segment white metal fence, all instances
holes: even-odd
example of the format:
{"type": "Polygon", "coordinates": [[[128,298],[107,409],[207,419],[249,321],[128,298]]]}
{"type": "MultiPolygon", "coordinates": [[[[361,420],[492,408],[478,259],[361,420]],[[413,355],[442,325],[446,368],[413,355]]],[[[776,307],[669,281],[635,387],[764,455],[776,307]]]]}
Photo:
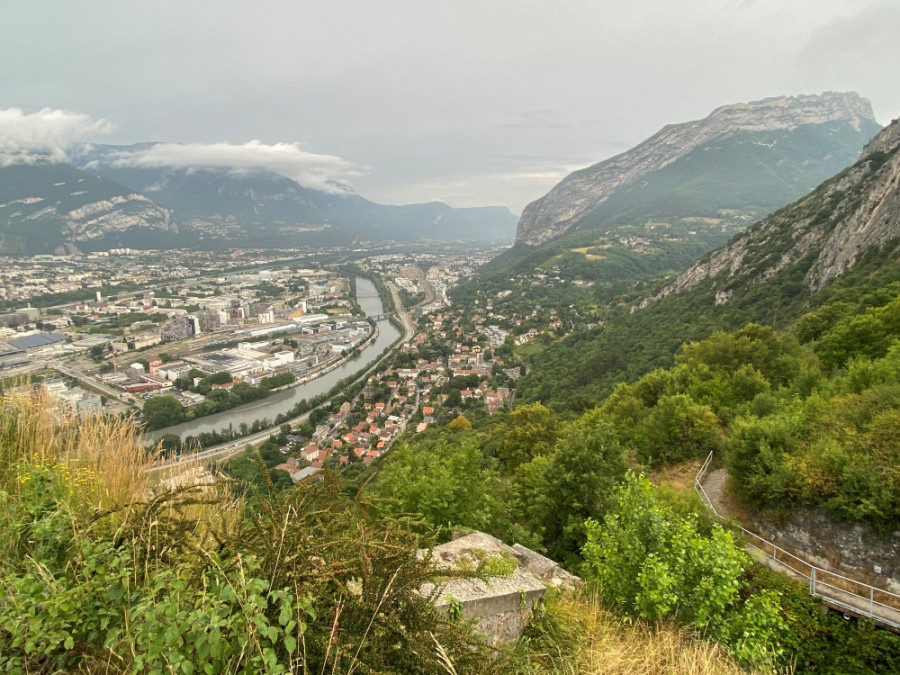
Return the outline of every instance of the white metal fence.
{"type": "MultiPolygon", "coordinates": [[[[876,623],[900,630],[900,596],[883,589],[846,577],[813,565],[744,527],[740,527],[748,546],[756,550],[762,560],[771,559],[790,569],[794,573],[808,580],[811,595],[821,598],[828,604],[852,614],[864,616],[876,623]]],[[[707,506],[718,519],[722,518],[704,490],[702,482],[713,458],[711,451],[694,479],[694,487],[707,506]]]]}

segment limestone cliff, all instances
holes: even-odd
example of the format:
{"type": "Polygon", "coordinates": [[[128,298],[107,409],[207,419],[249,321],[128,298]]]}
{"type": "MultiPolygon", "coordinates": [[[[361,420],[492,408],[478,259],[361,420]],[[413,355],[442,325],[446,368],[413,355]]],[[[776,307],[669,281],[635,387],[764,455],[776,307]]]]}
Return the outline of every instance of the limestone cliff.
{"type": "Polygon", "coordinates": [[[811,194],[747,229],[727,244],[698,260],[653,298],[646,299],[638,307],[667,296],[692,289],[702,282],[712,280],[717,305],[729,302],[737,291],[770,279],[787,269],[802,264],[805,284],[811,291],[817,291],[857,263],[862,255],[870,249],[900,239],[900,120],[895,120],[866,146],[858,162],[823,184],[811,194]]]}
{"type": "Polygon", "coordinates": [[[15,255],[56,252],[76,252],[84,245],[105,237],[116,237],[128,232],[141,232],[175,234],[179,231],[168,210],[159,206],[145,196],[116,183],[60,163],[38,162],[33,164],[12,165],[0,168],[0,252],[15,255]]]}
{"type": "Polygon", "coordinates": [[[644,177],[669,165],[705,144],[734,134],[794,129],[800,126],[840,120],[847,121],[857,129],[864,120],[875,121],[870,102],[854,93],[829,92],[824,94],[769,98],[764,100],[721,107],[702,120],[666,126],[656,134],[629,151],[569,175],[546,195],[525,208],[518,224],[516,242],[537,245],[564,234],[583,217],[606,201],[619,188],[638,183],[644,177]]]}

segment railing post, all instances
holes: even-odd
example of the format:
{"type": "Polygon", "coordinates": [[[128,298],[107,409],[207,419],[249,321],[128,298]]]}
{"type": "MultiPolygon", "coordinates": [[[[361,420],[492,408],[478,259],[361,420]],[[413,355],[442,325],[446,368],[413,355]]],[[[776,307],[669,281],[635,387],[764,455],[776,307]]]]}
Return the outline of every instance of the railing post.
{"type": "Polygon", "coordinates": [[[870,586],[870,617],[874,616],[874,587],[870,586]]]}
{"type": "Polygon", "coordinates": [[[816,593],[816,568],[811,566],[810,583],[810,594],[814,596],[816,593]]]}

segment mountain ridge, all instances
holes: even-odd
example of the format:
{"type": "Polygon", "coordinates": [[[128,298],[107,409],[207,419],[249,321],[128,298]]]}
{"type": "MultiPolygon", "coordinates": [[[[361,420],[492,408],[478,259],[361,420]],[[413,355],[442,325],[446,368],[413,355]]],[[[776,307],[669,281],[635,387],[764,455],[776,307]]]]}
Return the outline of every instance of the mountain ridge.
{"type": "Polygon", "coordinates": [[[0,167],[0,254],[67,253],[116,247],[155,248],[238,245],[255,246],[333,245],[351,241],[467,241],[510,242],[517,217],[504,207],[454,208],[440,202],[404,205],[383,205],[367,200],[346,187],[333,193],[305,187],[287,176],[261,169],[237,170],[228,167],[144,168],[103,164],[104,153],[121,153],[123,148],[140,149],[153,144],[144,143],[133,146],[93,146],[91,150],[76,155],[80,168],[64,162],[39,161],[0,167]]]}
{"type": "Polygon", "coordinates": [[[900,237],[900,120],[895,120],[867,144],[857,162],[820,186],[809,196],[786,207],[734,237],[728,244],[705,255],[681,273],[674,282],[635,306],[641,309],[662,298],[691,290],[708,279],[714,284],[716,305],[730,302],[741,284],[754,285],[772,278],[808,257],[813,258],[803,276],[804,285],[814,293],[852,267],[865,251],[900,237]],[[793,245],[784,251],[773,247],[772,242],[790,241],[793,245]]]}
{"type": "Polygon", "coordinates": [[[802,126],[843,119],[859,131],[865,123],[875,123],[871,103],[854,92],[843,93],[827,92],[821,95],[782,96],[719,107],[702,120],[667,125],[658,132],[630,150],[570,174],[544,196],[526,206],[517,226],[516,243],[539,245],[572,229],[580,219],[605,202],[619,189],[638,183],[642,178],[671,164],[695,149],[713,140],[737,134],[781,129],[792,130],[802,126]]]}

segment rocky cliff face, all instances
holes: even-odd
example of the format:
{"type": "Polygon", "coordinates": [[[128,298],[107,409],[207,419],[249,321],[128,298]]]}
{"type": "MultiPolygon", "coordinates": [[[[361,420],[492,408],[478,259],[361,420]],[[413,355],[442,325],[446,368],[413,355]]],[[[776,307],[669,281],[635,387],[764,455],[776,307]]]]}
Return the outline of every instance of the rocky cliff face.
{"type": "Polygon", "coordinates": [[[605,202],[616,189],[637,182],[643,177],[668,165],[710,141],[739,133],[794,129],[802,125],[841,120],[849,121],[857,129],[863,120],[875,121],[870,102],[854,93],[830,93],[825,94],[770,98],[759,101],[721,107],[702,120],[667,126],[650,138],[631,150],[605,161],[569,175],[546,195],[526,207],[518,224],[516,242],[537,245],[563,234],[589,212],[605,202]]]}
{"type": "Polygon", "coordinates": [[[105,236],[111,233],[124,232],[134,227],[147,228],[177,233],[177,226],[171,221],[169,212],[155,204],[146,197],[136,192],[90,203],[59,215],[65,219],[67,228],[73,241],[80,242],[105,236]]]}
{"type": "Polygon", "coordinates": [[[168,210],[159,206],[146,197],[121,185],[63,164],[39,162],[31,165],[13,165],[0,168],[0,252],[14,255],[53,252],[73,252],[80,249],[80,244],[108,236],[136,230],[158,233],[176,233],[177,229],[168,210]]]}
{"type": "Polygon", "coordinates": [[[689,290],[708,279],[712,281],[716,294],[716,304],[726,303],[734,297],[735,289],[754,285],[772,278],[788,268],[800,264],[808,265],[804,274],[804,282],[811,291],[817,291],[853,266],[868,249],[900,239],[900,120],[895,120],[866,146],[858,162],[822,185],[811,194],[749,228],[723,247],[703,257],[686,270],[656,296],[643,301],[638,308],[664,297],[689,290]]]}

